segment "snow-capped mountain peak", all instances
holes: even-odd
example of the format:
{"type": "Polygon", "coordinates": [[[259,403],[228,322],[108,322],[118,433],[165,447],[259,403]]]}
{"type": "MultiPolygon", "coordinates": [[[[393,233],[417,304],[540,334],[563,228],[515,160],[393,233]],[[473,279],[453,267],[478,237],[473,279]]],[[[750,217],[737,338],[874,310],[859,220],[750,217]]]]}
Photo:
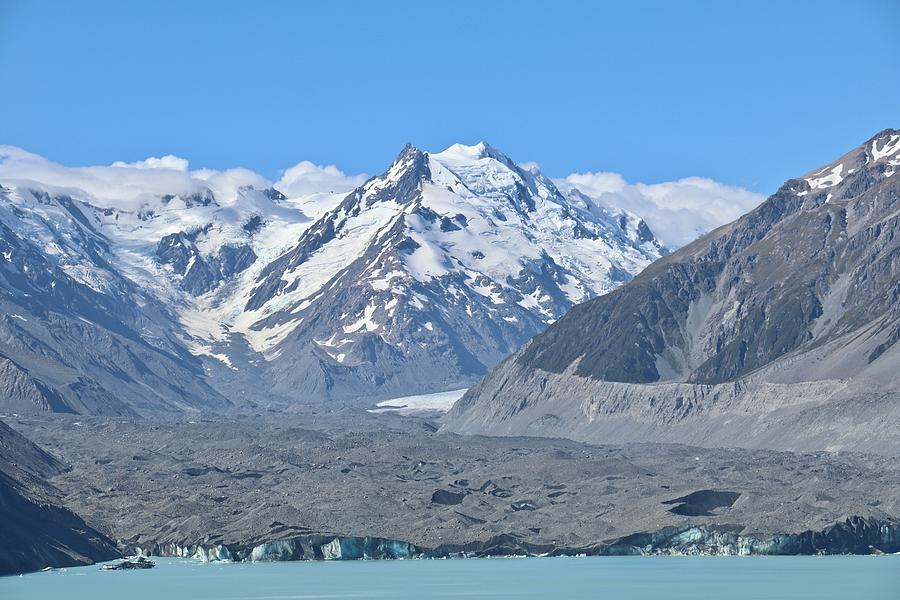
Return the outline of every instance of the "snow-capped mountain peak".
{"type": "MultiPolygon", "coordinates": [[[[166,192],[164,186],[153,186],[154,194],[136,194],[125,206],[74,191],[72,203],[106,247],[105,259],[111,272],[133,284],[165,307],[173,320],[171,336],[233,386],[265,377],[273,395],[294,400],[299,393],[317,400],[388,397],[464,386],[564,313],[571,305],[616,288],[664,252],[641,219],[624,211],[602,208],[574,194],[563,194],[537,167],[525,169],[489,144],[456,145],[432,154],[407,144],[384,173],[370,179],[348,194],[293,199],[268,186],[246,184],[246,177],[195,185],[166,192]]],[[[99,272],[70,266],[72,273],[99,272]]],[[[69,263],[84,262],[76,251],[69,263]]]]}
{"type": "Polygon", "coordinates": [[[613,289],[661,254],[662,249],[639,219],[626,213],[612,214],[570,201],[538,170],[525,170],[484,142],[473,146],[455,145],[434,155],[407,145],[384,174],[369,180],[309,227],[293,248],[262,269],[247,298],[244,313],[255,317],[244,333],[251,345],[274,365],[303,347],[316,350],[303,361],[306,371],[322,372],[338,366],[350,368],[380,381],[387,394],[414,371],[441,374],[433,380],[434,387],[477,377],[490,365],[559,316],[573,304],[613,289]],[[436,366],[434,352],[444,355],[436,366]]]}
{"type": "Polygon", "coordinates": [[[464,163],[489,158],[493,159],[505,164],[511,164],[510,159],[503,153],[493,147],[485,141],[481,141],[473,145],[468,145],[457,143],[450,146],[441,152],[431,154],[432,157],[441,162],[459,162],[464,163]]]}

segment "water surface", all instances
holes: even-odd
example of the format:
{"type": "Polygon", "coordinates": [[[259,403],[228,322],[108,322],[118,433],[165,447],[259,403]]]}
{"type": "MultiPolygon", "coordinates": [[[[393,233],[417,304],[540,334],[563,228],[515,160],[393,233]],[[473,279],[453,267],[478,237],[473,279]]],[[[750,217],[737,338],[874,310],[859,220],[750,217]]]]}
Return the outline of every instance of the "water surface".
{"type": "Polygon", "coordinates": [[[731,600],[900,600],[900,557],[835,556],[831,557],[618,557],[434,560],[205,564],[183,559],[155,559],[156,569],[140,571],[101,571],[95,566],[0,578],[0,600],[158,600],[162,598],[200,600],[264,600],[374,598],[458,599],[463,598],[509,599],[674,600],[726,599],[731,600]]]}

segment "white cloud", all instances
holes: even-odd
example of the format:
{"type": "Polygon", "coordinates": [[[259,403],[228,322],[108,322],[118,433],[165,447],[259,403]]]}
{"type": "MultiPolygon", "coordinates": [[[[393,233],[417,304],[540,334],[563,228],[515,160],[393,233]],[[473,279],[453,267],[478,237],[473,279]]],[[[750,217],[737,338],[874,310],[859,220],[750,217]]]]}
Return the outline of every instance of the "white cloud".
{"type": "Polygon", "coordinates": [[[262,176],[248,169],[242,168],[233,168],[222,171],[216,171],[204,170],[200,172],[192,172],[191,176],[195,180],[204,182],[215,194],[217,198],[230,195],[239,188],[251,186],[256,189],[264,189],[272,186],[271,182],[262,176]]]}
{"type": "MultiPolygon", "coordinates": [[[[132,163],[116,162],[107,166],[67,167],[17,147],[0,145],[0,184],[33,186],[76,195],[78,191],[87,192],[98,204],[132,210],[164,194],[186,194],[210,188],[220,203],[232,202],[239,188],[249,186],[260,189],[274,185],[263,176],[244,168],[222,170],[200,169],[191,170],[187,160],[173,155],[154,157],[132,163]]],[[[674,249],[723,224],[731,221],[760,203],[763,196],[738,187],[728,186],[706,178],[694,177],[656,184],[629,184],[620,174],[605,172],[572,174],[556,182],[562,190],[577,188],[601,205],[627,209],[644,218],[662,242],[674,249]]],[[[304,161],[285,170],[274,186],[289,197],[311,196],[318,193],[347,192],[364,183],[366,174],[348,175],[333,165],[324,166],[304,161]]],[[[521,163],[522,168],[538,168],[537,163],[521,163]]]]}
{"type": "MultiPolygon", "coordinates": [[[[115,166],[67,167],[12,146],[0,146],[0,183],[32,186],[64,193],[86,192],[99,204],[127,209],[133,209],[159,195],[189,193],[203,187],[202,182],[195,180],[187,171],[169,166],[158,166],[150,168],[119,163],[115,166]]],[[[170,161],[170,165],[183,166],[179,163],[170,161]]]]}
{"type": "Polygon", "coordinates": [[[671,249],[678,248],[719,226],[732,221],[764,201],[764,196],[739,187],[726,185],[707,178],[693,177],[655,184],[629,184],[620,174],[605,172],[589,173],[575,173],[554,182],[563,190],[575,188],[595,200],[598,204],[626,209],[642,217],[662,242],[671,249]]]}
{"type": "MultiPolygon", "coordinates": [[[[59,193],[87,193],[96,204],[129,210],[134,210],[164,194],[187,194],[210,188],[220,203],[226,204],[234,200],[239,188],[250,186],[260,190],[272,186],[272,182],[252,170],[240,168],[222,170],[202,169],[190,170],[188,160],[172,155],[154,157],[131,163],[119,161],[107,166],[67,167],[17,147],[0,145],[0,183],[45,189],[59,193]]],[[[321,166],[305,161],[287,170],[277,185],[278,189],[289,196],[300,196],[329,191],[343,192],[351,190],[366,180],[366,175],[346,175],[333,165],[321,166]]]]}
{"type": "Polygon", "coordinates": [[[274,185],[278,190],[290,197],[300,196],[322,192],[349,192],[365,182],[368,176],[364,174],[354,175],[347,175],[334,165],[321,166],[308,161],[303,161],[283,171],[281,179],[274,185]]]}
{"type": "Polygon", "coordinates": [[[189,162],[185,159],[172,155],[166,155],[162,157],[149,157],[145,160],[129,163],[118,161],[114,162],[112,166],[140,169],[170,169],[184,172],[188,170],[189,162]]]}

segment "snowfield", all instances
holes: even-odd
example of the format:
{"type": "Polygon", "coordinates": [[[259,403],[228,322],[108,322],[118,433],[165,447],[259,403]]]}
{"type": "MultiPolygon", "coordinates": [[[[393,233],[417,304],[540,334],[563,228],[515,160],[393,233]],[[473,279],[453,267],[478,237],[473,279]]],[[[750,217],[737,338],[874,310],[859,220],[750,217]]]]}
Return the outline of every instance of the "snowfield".
{"type": "Polygon", "coordinates": [[[395,412],[404,416],[409,415],[428,413],[444,413],[450,410],[454,403],[464,395],[468,388],[456,390],[409,396],[382,401],[377,404],[375,409],[369,409],[369,412],[395,412]]]}

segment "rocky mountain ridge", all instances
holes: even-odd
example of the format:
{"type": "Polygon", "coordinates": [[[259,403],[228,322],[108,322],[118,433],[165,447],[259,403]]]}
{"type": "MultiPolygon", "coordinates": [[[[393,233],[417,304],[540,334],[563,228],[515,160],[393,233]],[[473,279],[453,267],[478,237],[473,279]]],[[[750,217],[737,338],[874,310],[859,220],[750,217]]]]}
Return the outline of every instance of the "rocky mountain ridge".
{"type": "Polygon", "coordinates": [[[445,425],[447,430],[468,433],[558,435],[597,441],[673,441],[707,445],[740,445],[795,449],[859,449],[900,453],[900,407],[897,403],[900,313],[900,245],[900,179],[894,176],[900,164],[900,132],[888,129],[832,163],[787,183],[757,209],[657,262],[620,289],[577,306],[497,368],[454,406],[445,425]]]}
{"type": "Polygon", "coordinates": [[[44,192],[0,188],[0,382],[0,409],[12,412],[48,411],[132,415],[145,411],[176,411],[226,408],[230,403],[210,386],[203,376],[202,363],[185,348],[172,325],[170,311],[154,295],[141,288],[118,267],[110,241],[90,217],[90,208],[67,195],[52,196],[44,192]]]}
{"type": "Polygon", "coordinates": [[[358,396],[381,398],[416,392],[439,391],[472,382],[529,336],[543,329],[575,303],[615,287],[664,251],[641,220],[626,212],[574,206],[544,175],[519,168],[508,158],[484,143],[471,147],[457,145],[440,154],[428,154],[408,145],[385,175],[371,179],[307,229],[295,247],[268,265],[260,274],[247,300],[246,310],[261,315],[251,329],[258,349],[269,359],[269,374],[275,390],[306,389],[334,398],[358,396]]]}

